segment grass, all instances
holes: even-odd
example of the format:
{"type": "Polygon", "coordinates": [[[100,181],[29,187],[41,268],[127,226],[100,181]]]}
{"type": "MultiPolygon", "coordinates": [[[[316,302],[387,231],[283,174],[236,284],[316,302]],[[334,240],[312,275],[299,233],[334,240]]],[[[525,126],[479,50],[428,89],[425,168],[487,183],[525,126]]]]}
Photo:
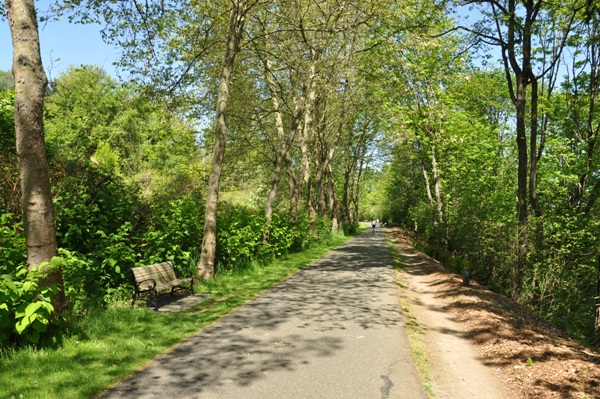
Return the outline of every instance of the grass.
{"type": "Polygon", "coordinates": [[[255,266],[243,273],[219,276],[213,280],[201,284],[197,292],[211,295],[195,308],[175,314],[158,313],[146,308],[132,308],[125,304],[115,305],[108,309],[93,311],[81,319],[73,320],[53,346],[39,349],[28,347],[17,350],[5,350],[0,353],[0,397],[9,399],[78,399],[95,397],[112,384],[143,367],[156,356],[225,315],[270,287],[311,263],[330,250],[351,238],[339,235],[321,244],[316,244],[304,252],[291,255],[287,259],[263,266],[255,266]]]}
{"type": "MultiPolygon", "coordinates": [[[[428,397],[432,398],[436,396],[432,386],[433,379],[429,370],[428,359],[425,350],[426,344],[423,338],[423,331],[414,315],[410,313],[409,301],[405,298],[401,298],[401,305],[403,313],[406,320],[406,329],[414,363],[421,377],[422,386],[428,397]]],[[[394,259],[394,265],[397,271],[397,284],[400,289],[405,286],[401,278],[400,272],[404,265],[400,256],[399,251],[395,245],[388,240],[388,245],[394,259]]]]}

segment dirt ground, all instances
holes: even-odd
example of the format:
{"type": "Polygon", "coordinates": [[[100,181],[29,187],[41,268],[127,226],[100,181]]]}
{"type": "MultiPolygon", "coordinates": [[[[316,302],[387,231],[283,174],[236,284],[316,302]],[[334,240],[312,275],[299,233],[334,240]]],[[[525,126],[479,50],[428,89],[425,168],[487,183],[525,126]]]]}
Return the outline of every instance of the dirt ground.
{"type": "Polygon", "coordinates": [[[465,398],[553,398],[600,399],[600,352],[580,345],[524,307],[501,295],[495,293],[471,280],[469,287],[462,286],[462,277],[448,271],[438,262],[415,250],[398,230],[390,230],[387,236],[397,247],[405,267],[401,275],[403,297],[408,303],[409,319],[421,332],[426,354],[431,387],[436,399],[465,398]]]}

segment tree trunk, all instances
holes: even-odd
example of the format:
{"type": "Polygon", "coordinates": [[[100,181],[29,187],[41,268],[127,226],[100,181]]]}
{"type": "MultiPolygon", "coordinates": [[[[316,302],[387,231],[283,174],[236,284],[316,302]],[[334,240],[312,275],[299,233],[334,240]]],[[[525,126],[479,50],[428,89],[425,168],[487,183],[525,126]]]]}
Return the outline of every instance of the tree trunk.
{"type": "Polygon", "coordinates": [[[350,177],[353,169],[347,169],[344,173],[344,180],[342,198],[342,205],[343,213],[342,220],[345,227],[350,227],[352,218],[351,213],[351,189],[352,191],[350,177]]]}
{"type": "Polygon", "coordinates": [[[595,299],[595,304],[596,308],[595,311],[595,315],[594,330],[596,335],[596,339],[600,342],[600,257],[598,257],[597,266],[598,266],[597,275],[597,295],[595,299]]]}
{"type": "Polygon", "coordinates": [[[536,216],[541,216],[541,208],[537,196],[537,164],[539,160],[539,155],[537,150],[538,132],[538,83],[532,71],[530,75],[531,89],[531,105],[530,128],[530,142],[529,187],[529,200],[533,211],[536,216]]]}
{"type": "MultiPolygon", "coordinates": [[[[522,49],[523,53],[522,68],[519,64],[515,52],[519,46],[517,39],[516,2],[511,0],[509,4],[507,24],[508,30],[508,41],[503,50],[502,55],[512,100],[516,110],[516,141],[518,154],[517,185],[517,198],[516,202],[517,218],[517,258],[510,271],[511,285],[510,289],[512,298],[516,300],[520,300],[522,289],[522,283],[526,262],[528,243],[527,239],[528,233],[528,167],[528,150],[526,124],[527,94],[527,88],[529,76],[525,71],[528,65],[531,71],[531,32],[530,27],[524,29],[522,40],[522,49]],[[516,89],[512,87],[513,81],[510,75],[510,69],[514,74],[516,89]]],[[[527,12],[527,23],[531,23],[530,18],[531,14],[527,12]]]]}
{"type": "Polygon", "coordinates": [[[274,203],[277,195],[277,191],[280,179],[282,166],[282,157],[278,153],[274,162],[274,167],[273,176],[269,188],[267,195],[267,200],[265,204],[265,214],[266,223],[265,228],[263,232],[263,242],[268,243],[270,239],[270,229],[272,217],[274,203]]]}
{"type": "Polygon", "coordinates": [[[362,173],[365,167],[365,159],[361,157],[359,164],[356,178],[354,184],[355,189],[354,190],[354,195],[352,200],[353,202],[353,211],[352,218],[354,223],[356,224],[358,223],[359,209],[359,199],[361,194],[362,196],[361,187],[362,173]]]}
{"type": "MultiPolygon", "coordinates": [[[[30,269],[35,269],[43,262],[50,262],[53,256],[57,256],[57,248],[55,218],[49,176],[43,125],[44,98],[47,85],[47,78],[43,68],[40,52],[38,28],[34,0],[6,0],[5,5],[11,31],[14,52],[12,69],[15,80],[15,120],[16,142],[20,183],[22,192],[22,208],[27,251],[27,261],[30,269]]],[[[57,313],[67,309],[67,303],[62,289],[63,283],[61,269],[57,268],[39,283],[44,286],[58,285],[60,289],[54,296],[53,305],[57,313]]]]}
{"type": "Polygon", "coordinates": [[[229,85],[235,57],[238,52],[244,24],[246,9],[246,0],[238,0],[233,2],[233,8],[231,17],[226,50],[220,80],[217,101],[216,113],[215,142],[211,171],[208,182],[203,239],[197,275],[200,279],[209,279],[214,277],[215,269],[216,240],[217,228],[217,209],[220,179],[225,152],[227,131],[226,114],[229,95],[229,85]]]}
{"type": "Polygon", "coordinates": [[[438,222],[441,227],[444,223],[444,202],[442,198],[442,182],[438,173],[437,166],[437,159],[435,155],[435,146],[431,146],[431,172],[433,175],[433,184],[435,195],[435,201],[437,205],[437,212],[438,222]]]}
{"type": "Polygon", "coordinates": [[[300,190],[298,182],[291,157],[287,152],[285,160],[288,172],[288,181],[290,193],[290,206],[291,222],[294,224],[298,222],[298,206],[299,202],[300,190]]]}
{"type": "MultiPolygon", "coordinates": [[[[300,188],[294,167],[292,158],[289,151],[285,151],[285,162],[288,173],[288,180],[290,195],[290,204],[291,222],[295,225],[298,221],[298,208],[300,193],[300,188]]],[[[294,118],[292,122],[291,132],[294,137],[301,134],[302,125],[301,120],[304,111],[302,101],[298,100],[295,105],[294,118]]]]}
{"type": "Polygon", "coordinates": [[[315,179],[317,188],[317,202],[318,206],[317,208],[319,212],[322,217],[327,217],[327,205],[325,187],[326,184],[324,172],[324,168],[326,167],[325,162],[318,162],[316,168],[317,170],[315,179]]]}
{"type": "Polygon", "coordinates": [[[327,183],[327,188],[329,200],[329,206],[331,213],[331,230],[332,234],[337,234],[340,229],[339,223],[341,215],[340,209],[339,202],[336,195],[335,188],[335,183],[333,179],[333,172],[331,162],[328,167],[326,179],[327,183]]]}
{"type": "Polygon", "coordinates": [[[434,203],[431,188],[429,179],[427,171],[425,167],[423,165],[423,173],[427,197],[430,204],[431,209],[435,208],[434,207],[434,203]]]}
{"type": "Polygon", "coordinates": [[[518,152],[518,171],[517,194],[517,259],[511,271],[511,297],[516,300],[520,299],[522,288],[522,283],[524,272],[526,265],[526,258],[528,249],[528,225],[527,184],[528,155],[526,137],[525,112],[526,114],[526,86],[522,75],[518,79],[516,108],[517,112],[516,128],[517,132],[516,140],[518,152]]]}
{"type": "Polygon", "coordinates": [[[316,90],[315,86],[316,70],[316,52],[311,49],[311,56],[313,60],[311,63],[307,80],[307,93],[304,109],[304,124],[300,142],[302,158],[302,180],[303,184],[306,188],[306,206],[311,222],[311,229],[314,234],[316,231],[316,212],[313,199],[310,164],[310,157],[308,149],[309,141],[312,136],[314,106],[316,99],[316,90]]]}
{"type": "Polygon", "coordinates": [[[436,203],[437,217],[437,230],[436,235],[439,243],[445,245],[446,241],[444,229],[443,200],[441,190],[441,180],[438,173],[435,146],[432,146],[432,152],[431,159],[432,171],[434,183],[434,190],[436,203]]]}
{"type": "Polygon", "coordinates": [[[574,2],[563,8],[568,13],[563,15],[567,17],[566,24],[552,24],[561,37],[550,46],[553,51],[544,53],[541,72],[536,76],[533,69],[533,62],[538,62],[533,46],[545,48],[545,39],[533,37],[539,34],[544,35],[545,26],[544,22],[545,16],[550,16],[562,6],[557,3],[530,0],[525,1],[509,0],[503,2],[477,1],[468,2],[489,6],[493,16],[491,26],[497,31],[493,36],[490,30],[484,29],[479,33],[484,42],[493,43],[501,47],[501,52],[509,93],[516,110],[516,140],[518,156],[518,175],[516,199],[517,225],[517,258],[510,270],[511,285],[510,289],[513,299],[521,300],[524,276],[527,265],[526,260],[529,249],[528,237],[530,210],[536,215],[541,215],[541,208],[537,194],[537,167],[542,155],[545,133],[544,120],[540,129],[538,125],[538,81],[552,71],[556,71],[573,25],[581,21],[577,15],[582,11],[583,3],[578,4],[574,2]],[[527,88],[531,85],[530,98],[530,108],[527,107],[527,88]],[[529,145],[526,139],[529,133],[529,145]]]}
{"type": "Polygon", "coordinates": [[[279,99],[277,95],[276,87],[269,60],[265,59],[264,65],[266,78],[271,96],[275,117],[276,132],[280,149],[277,149],[277,144],[273,145],[275,152],[274,170],[265,205],[265,212],[266,226],[263,235],[263,241],[268,243],[270,234],[270,227],[273,210],[273,206],[277,195],[277,191],[280,179],[282,164],[288,151],[286,142],[282,116],[281,113],[279,99]]]}

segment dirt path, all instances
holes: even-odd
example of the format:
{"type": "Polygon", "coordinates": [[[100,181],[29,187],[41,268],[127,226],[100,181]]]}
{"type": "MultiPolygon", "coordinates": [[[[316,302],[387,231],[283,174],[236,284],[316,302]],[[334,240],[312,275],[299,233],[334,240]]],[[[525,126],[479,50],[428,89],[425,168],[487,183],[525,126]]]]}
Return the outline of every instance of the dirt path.
{"type": "Polygon", "coordinates": [[[398,256],[405,267],[401,275],[402,287],[401,292],[407,305],[406,313],[412,327],[418,331],[428,363],[427,367],[431,378],[430,386],[437,398],[471,398],[600,399],[600,353],[590,348],[586,348],[569,339],[551,325],[533,314],[530,310],[472,281],[470,287],[463,287],[461,277],[445,269],[441,264],[414,249],[400,231],[393,230],[388,233],[388,237],[399,251],[398,256]]]}
{"type": "Polygon", "coordinates": [[[422,342],[429,372],[429,381],[425,381],[438,399],[460,399],[475,398],[498,399],[510,398],[512,394],[501,384],[501,380],[492,367],[487,366],[465,335],[460,324],[455,319],[445,300],[432,285],[431,273],[435,271],[431,264],[433,260],[426,258],[405,242],[396,244],[400,252],[404,265],[401,275],[402,288],[401,294],[408,302],[407,310],[411,317],[412,327],[422,335],[418,340],[422,342]]]}

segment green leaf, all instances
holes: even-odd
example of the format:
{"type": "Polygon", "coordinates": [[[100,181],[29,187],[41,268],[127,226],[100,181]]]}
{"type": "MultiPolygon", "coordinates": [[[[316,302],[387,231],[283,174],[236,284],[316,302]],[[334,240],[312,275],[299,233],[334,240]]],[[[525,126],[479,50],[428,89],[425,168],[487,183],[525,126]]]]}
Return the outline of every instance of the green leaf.
{"type": "Polygon", "coordinates": [[[38,285],[31,281],[25,281],[23,284],[23,291],[26,292],[31,291],[31,290],[36,288],[37,286],[38,285]]]}
{"type": "Polygon", "coordinates": [[[25,310],[27,306],[27,303],[22,303],[16,307],[14,314],[15,318],[20,318],[25,317],[25,310]]]}
{"type": "Polygon", "coordinates": [[[29,341],[36,344],[39,343],[40,338],[40,334],[38,331],[34,330],[33,332],[27,334],[26,337],[29,341]]]}
{"type": "Polygon", "coordinates": [[[28,319],[27,318],[23,318],[16,323],[15,328],[18,334],[21,335],[30,325],[30,323],[28,319]]]}
{"type": "Polygon", "coordinates": [[[12,292],[17,293],[19,292],[17,287],[13,281],[9,280],[5,280],[5,284],[12,292]]]}
{"type": "Polygon", "coordinates": [[[36,319],[32,324],[34,330],[40,332],[46,332],[48,328],[48,320],[44,319],[36,319]]]}
{"type": "Polygon", "coordinates": [[[25,312],[25,317],[30,317],[36,313],[39,308],[40,310],[40,308],[44,302],[41,302],[37,301],[39,302],[30,303],[26,308],[24,314],[25,312]]]}

